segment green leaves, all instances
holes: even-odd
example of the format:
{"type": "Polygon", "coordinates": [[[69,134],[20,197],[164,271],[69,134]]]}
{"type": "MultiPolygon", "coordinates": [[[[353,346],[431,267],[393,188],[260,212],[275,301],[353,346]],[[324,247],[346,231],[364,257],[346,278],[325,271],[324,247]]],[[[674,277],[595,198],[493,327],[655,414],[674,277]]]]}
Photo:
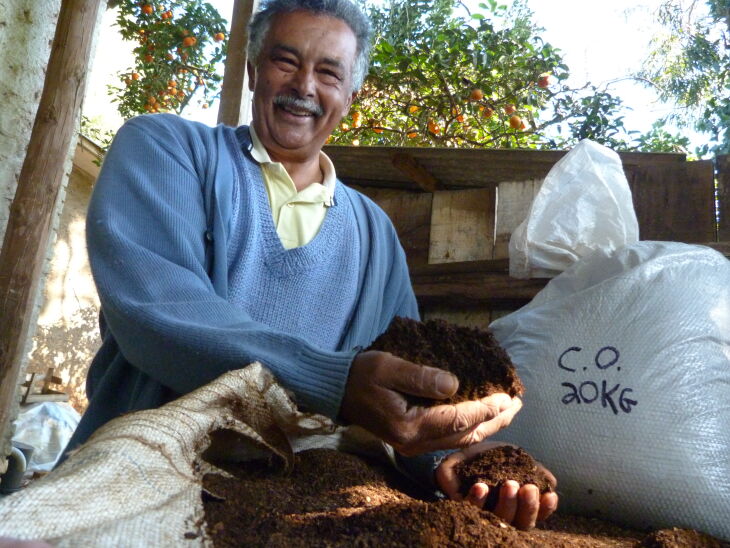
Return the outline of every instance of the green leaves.
{"type": "Polygon", "coordinates": [[[167,111],[180,113],[197,93],[204,108],[217,96],[219,85],[222,79],[217,67],[226,54],[226,22],[213,6],[201,0],[167,0],[159,1],[119,0],[117,24],[124,39],[138,43],[133,51],[135,58],[135,65],[119,75],[121,86],[110,86],[109,92],[117,103],[119,112],[125,119],[142,113],[167,111]]]}
{"type": "Polygon", "coordinates": [[[696,3],[686,6],[679,0],[665,0],[659,12],[660,20],[668,31],[667,35],[655,38],[653,42],[653,49],[638,76],[657,89],[661,100],[671,103],[677,103],[677,107],[667,119],[682,127],[690,127],[706,135],[715,142],[698,153],[713,152],[717,154],[730,153],[730,23],[727,0],[705,0],[704,5],[696,3]]]}
{"type": "Polygon", "coordinates": [[[550,100],[551,92],[536,85],[541,74],[563,72],[560,58],[552,47],[538,39],[529,22],[523,21],[510,27],[501,18],[505,8],[494,2],[479,5],[484,12],[460,15],[457,10],[460,2],[453,0],[420,1],[414,0],[393,0],[387,7],[370,10],[376,35],[371,72],[352,110],[361,113],[364,122],[357,128],[348,123],[348,129],[337,131],[332,138],[335,143],[449,146],[535,146],[540,140],[534,130],[533,116],[550,100]],[[515,115],[524,117],[526,129],[513,129],[509,119],[515,115]],[[514,103],[519,106],[517,113],[505,114],[503,106],[514,103]],[[480,90],[481,98],[475,101],[472,90],[480,90]],[[494,30],[497,23],[502,30],[494,30]]]}

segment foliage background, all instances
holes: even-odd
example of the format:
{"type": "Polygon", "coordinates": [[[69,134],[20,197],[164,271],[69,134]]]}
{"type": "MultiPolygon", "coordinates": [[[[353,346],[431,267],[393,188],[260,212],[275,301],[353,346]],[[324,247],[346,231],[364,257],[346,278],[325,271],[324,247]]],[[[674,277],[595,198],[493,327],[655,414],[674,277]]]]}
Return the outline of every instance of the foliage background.
{"type": "MultiPolygon", "coordinates": [[[[525,148],[568,148],[587,137],[616,149],[667,152],[691,152],[688,137],[670,132],[667,127],[685,124],[690,107],[678,110],[665,120],[658,120],[652,129],[642,134],[625,126],[624,113],[631,107],[605,85],[567,84],[570,71],[559,48],[543,39],[543,30],[536,25],[527,0],[469,2],[470,11],[460,0],[391,0],[378,2],[359,0],[374,22],[376,36],[371,73],[350,115],[332,135],[330,142],[353,145],[372,145],[525,148]]],[[[146,112],[182,112],[195,105],[209,106],[216,101],[227,40],[216,42],[214,37],[225,30],[227,24],[211,5],[201,0],[166,0],[151,3],[152,13],[142,11],[146,0],[113,0],[120,10],[119,22],[124,36],[135,43],[135,65],[119,74],[120,82],[110,90],[124,118],[146,112]],[[197,40],[191,47],[183,44],[187,33],[197,40]]],[[[727,116],[717,116],[718,102],[706,104],[716,115],[699,117],[704,121],[686,126],[720,136],[728,127],[727,116]]],[[[660,36],[646,66],[652,68],[671,64],[670,52],[690,51],[687,40],[669,48],[662,46],[660,36]]],[[[665,0],[663,21],[672,36],[677,11],[702,2],[698,0],[665,0]]],[[[658,80],[673,71],[666,69],[662,75],[638,73],[631,77],[669,91],[674,87],[658,80]]],[[[727,60],[720,56],[707,70],[726,74],[719,67],[727,60]]],[[[727,4],[729,0],[707,0],[707,4],[727,4]]],[[[687,98],[687,103],[696,102],[696,94],[687,98]]],[[[661,98],[676,100],[667,92],[661,98]]],[[[697,154],[710,151],[707,146],[697,154]]],[[[673,62],[675,67],[687,62],[673,62]]]]}

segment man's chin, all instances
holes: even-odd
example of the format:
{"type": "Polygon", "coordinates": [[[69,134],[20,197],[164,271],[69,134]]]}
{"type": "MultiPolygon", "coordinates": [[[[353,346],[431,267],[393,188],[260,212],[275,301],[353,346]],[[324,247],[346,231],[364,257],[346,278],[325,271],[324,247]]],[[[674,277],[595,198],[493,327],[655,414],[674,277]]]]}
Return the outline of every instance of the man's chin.
{"type": "Polygon", "coordinates": [[[290,131],[272,135],[274,141],[279,149],[293,151],[310,149],[319,147],[323,144],[325,139],[321,139],[319,135],[309,131],[303,132],[292,132],[290,131]]]}

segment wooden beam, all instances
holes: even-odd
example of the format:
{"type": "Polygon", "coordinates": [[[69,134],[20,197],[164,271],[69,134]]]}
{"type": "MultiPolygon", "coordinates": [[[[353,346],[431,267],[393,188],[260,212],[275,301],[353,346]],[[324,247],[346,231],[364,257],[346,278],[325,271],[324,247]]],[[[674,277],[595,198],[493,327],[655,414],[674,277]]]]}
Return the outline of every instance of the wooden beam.
{"type": "Polygon", "coordinates": [[[65,165],[74,137],[85,86],[98,12],[102,3],[97,0],[63,0],[61,6],[42,93],[27,151],[10,211],[0,258],[0,440],[11,422],[10,414],[18,394],[20,368],[42,268],[45,261],[50,229],[57,198],[64,178],[65,165]]]}
{"type": "Polygon", "coordinates": [[[730,242],[730,155],[722,155],[716,157],[717,185],[717,196],[719,211],[718,242],[730,242]]]}
{"type": "Polygon", "coordinates": [[[521,280],[510,277],[508,273],[509,263],[508,259],[469,261],[424,265],[410,269],[410,275],[415,294],[420,305],[426,307],[443,306],[449,308],[495,306],[503,306],[508,309],[515,309],[529,302],[547,283],[549,279],[535,279],[521,280]]]}
{"type": "Polygon", "coordinates": [[[392,161],[393,165],[412,180],[419,185],[420,188],[427,192],[434,192],[439,190],[443,190],[443,185],[429,172],[411,155],[407,153],[394,153],[392,161]]]}
{"type": "Polygon", "coordinates": [[[248,36],[248,25],[253,12],[256,8],[257,0],[234,0],[233,12],[227,50],[218,116],[217,121],[228,126],[237,127],[242,121],[242,113],[244,109],[243,98],[245,92],[248,36]]]}

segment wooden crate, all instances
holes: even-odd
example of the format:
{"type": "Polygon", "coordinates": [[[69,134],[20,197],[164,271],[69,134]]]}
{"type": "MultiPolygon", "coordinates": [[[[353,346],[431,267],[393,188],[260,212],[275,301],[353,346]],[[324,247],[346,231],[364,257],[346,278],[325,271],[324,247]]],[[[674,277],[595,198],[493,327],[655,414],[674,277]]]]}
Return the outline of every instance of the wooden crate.
{"type": "MultiPolygon", "coordinates": [[[[344,182],[366,194],[379,204],[392,219],[407,255],[413,284],[423,317],[440,317],[463,324],[484,327],[498,317],[527,303],[548,281],[543,279],[517,280],[508,276],[508,244],[512,231],[522,222],[545,176],[566,151],[448,149],[331,146],[326,148],[344,182]]],[[[632,192],[642,240],[677,241],[710,245],[730,255],[730,159],[726,156],[713,161],[688,162],[683,154],[619,153],[632,192]],[[717,168],[718,186],[716,190],[715,175],[717,168]]]]}

